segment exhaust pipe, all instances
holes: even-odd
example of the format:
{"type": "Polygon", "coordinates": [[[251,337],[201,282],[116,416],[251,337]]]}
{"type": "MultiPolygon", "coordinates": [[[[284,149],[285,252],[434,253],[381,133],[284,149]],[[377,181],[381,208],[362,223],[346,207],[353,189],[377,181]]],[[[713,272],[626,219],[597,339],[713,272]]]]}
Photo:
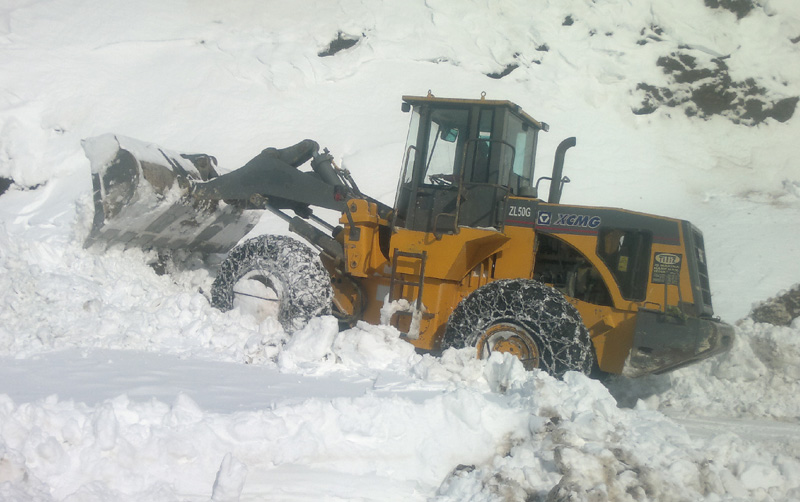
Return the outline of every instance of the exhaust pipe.
{"type": "Polygon", "coordinates": [[[561,142],[558,146],[556,150],[548,199],[548,203],[558,204],[560,201],[564,184],[570,180],[566,177],[562,178],[564,159],[567,150],[576,145],[576,137],[569,137],[561,142]]]}

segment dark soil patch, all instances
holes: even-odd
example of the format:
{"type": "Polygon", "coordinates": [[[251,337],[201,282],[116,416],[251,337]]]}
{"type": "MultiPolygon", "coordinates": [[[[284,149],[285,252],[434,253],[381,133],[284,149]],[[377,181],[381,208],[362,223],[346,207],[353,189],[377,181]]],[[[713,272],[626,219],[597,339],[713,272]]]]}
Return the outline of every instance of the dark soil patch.
{"type": "Polygon", "coordinates": [[[643,28],[640,32],[641,37],[637,42],[638,45],[644,45],[650,42],[659,42],[663,40],[663,36],[664,32],[660,26],[656,25],[651,25],[647,28],[643,28]]]}
{"type": "Polygon", "coordinates": [[[641,105],[632,111],[636,114],[651,114],[661,106],[682,107],[687,115],[708,118],[714,115],[722,115],[736,123],[753,126],[771,118],[783,123],[793,116],[799,97],[793,97],[778,99],[770,99],[766,89],[757,85],[755,79],[751,78],[741,81],[734,81],[730,76],[724,58],[715,58],[702,65],[695,56],[684,51],[671,54],[658,59],[657,64],[670,78],[671,82],[668,87],[659,87],[644,83],[637,84],[637,90],[642,91],[644,95],[641,105]]]}
{"type": "Polygon", "coordinates": [[[741,19],[751,12],[758,4],[752,0],[705,0],[705,4],[707,7],[715,9],[720,8],[726,9],[736,14],[737,19],[741,19]]]}
{"type": "Polygon", "coordinates": [[[750,316],[754,321],[780,326],[789,326],[795,318],[800,317],[800,285],[797,285],[789,291],[779,296],[770,299],[757,306],[751,311],[750,316]]]}
{"type": "MultiPolygon", "coordinates": [[[[521,66],[518,62],[513,62],[507,64],[504,69],[499,72],[486,73],[486,75],[491,78],[496,79],[500,79],[508,75],[521,66]]],[[[519,61],[521,54],[519,53],[513,53],[513,59],[519,61]]],[[[534,60],[530,62],[537,64],[541,64],[541,60],[534,60]]]]}
{"type": "Polygon", "coordinates": [[[318,57],[325,57],[332,56],[339,52],[350,48],[357,44],[361,37],[356,37],[354,38],[346,35],[342,32],[339,32],[336,39],[331,41],[327,49],[318,53],[318,57]]]}
{"type": "Polygon", "coordinates": [[[657,60],[657,65],[662,67],[664,72],[673,75],[676,83],[693,83],[705,78],[711,78],[722,71],[727,71],[727,67],[721,59],[712,60],[716,66],[716,69],[706,68],[698,68],[696,58],[688,54],[680,53],[670,55],[672,56],[662,57],[657,60]]]}
{"type": "Polygon", "coordinates": [[[14,183],[12,179],[7,178],[3,177],[0,177],[0,195],[4,194],[10,186],[14,183]]]}
{"type": "Polygon", "coordinates": [[[508,75],[513,71],[519,67],[519,65],[515,63],[511,63],[506,66],[501,72],[489,73],[487,76],[494,79],[499,79],[504,77],[508,75]]]}

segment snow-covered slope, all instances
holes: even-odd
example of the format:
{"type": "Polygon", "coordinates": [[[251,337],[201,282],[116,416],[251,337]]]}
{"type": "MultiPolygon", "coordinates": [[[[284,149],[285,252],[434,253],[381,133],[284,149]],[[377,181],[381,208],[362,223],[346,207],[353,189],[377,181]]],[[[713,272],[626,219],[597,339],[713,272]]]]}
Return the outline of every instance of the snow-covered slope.
{"type": "MultiPolygon", "coordinates": [[[[318,318],[302,331],[289,335],[270,319],[260,324],[236,310],[223,314],[208,305],[209,270],[196,262],[170,276],[157,276],[146,263],[154,257],[137,249],[82,249],[91,218],[89,167],[79,140],[110,131],[182,150],[215,154],[224,170],[238,167],[266,146],[285,146],[309,136],[330,149],[367,192],[391,204],[408,121],[399,106],[401,94],[507,98],[552,127],[541,141],[539,167],[547,172],[555,145],[566,136],[578,136],[578,147],[568,153],[565,202],[620,207],[689,219],[705,232],[716,312],[731,323],[745,317],[754,303],[800,282],[800,167],[796,157],[800,120],[795,109],[800,91],[800,7],[792,0],[762,0],[750,10],[729,11],[727,1],[445,1],[156,2],[15,0],[0,5],[0,177],[14,182],[0,198],[0,497],[9,500],[281,500],[688,500],[791,500],[800,498],[800,397],[800,321],[780,328],[743,320],[732,353],[669,375],[601,384],[573,374],[558,382],[544,374],[523,372],[514,359],[474,360],[469,352],[449,352],[441,359],[419,356],[391,330],[363,325],[339,334],[332,319],[318,318]],[[335,39],[357,42],[329,56],[335,39]]],[[[287,233],[282,221],[265,215],[255,232],[287,233]]]]}

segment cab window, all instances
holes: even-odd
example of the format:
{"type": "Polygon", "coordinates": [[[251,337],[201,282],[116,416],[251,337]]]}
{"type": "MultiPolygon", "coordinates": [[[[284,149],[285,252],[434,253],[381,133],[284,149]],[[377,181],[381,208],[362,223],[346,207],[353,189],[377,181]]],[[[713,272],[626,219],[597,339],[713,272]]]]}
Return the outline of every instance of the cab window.
{"type": "Polygon", "coordinates": [[[459,175],[460,162],[463,156],[463,151],[468,135],[468,122],[469,114],[467,110],[457,109],[439,109],[431,112],[431,124],[428,141],[429,149],[425,167],[425,175],[422,180],[423,184],[445,185],[454,183],[459,175]]]}
{"type": "Polygon", "coordinates": [[[644,301],[646,294],[648,276],[650,251],[652,242],[652,236],[650,232],[638,230],[631,230],[615,228],[600,228],[597,253],[609,268],[619,287],[623,298],[634,301],[644,301]]]}

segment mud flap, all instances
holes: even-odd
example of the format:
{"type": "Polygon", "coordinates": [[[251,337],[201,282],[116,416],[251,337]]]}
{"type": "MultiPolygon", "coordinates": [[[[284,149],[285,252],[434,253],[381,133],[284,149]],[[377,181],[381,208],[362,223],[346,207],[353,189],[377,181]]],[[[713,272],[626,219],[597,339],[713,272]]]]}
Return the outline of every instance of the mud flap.
{"type": "Polygon", "coordinates": [[[215,253],[226,253],[253,228],[260,215],[254,211],[245,211],[221,201],[200,201],[190,197],[189,188],[193,182],[205,181],[218,176],[215,170],[216,160],[208,155],[191,155],[165,150],[155,145],[119,135],[107,134],[83,140],[82,145],[91,165],[95,214],[91,230],[85,244],[86,248],[97,242],[118,243],[128,246],[163,249],[182,249],[215,253]]]}
{"type": "Polygon", "coordinates": [[[734,330],[732,326],[713,319],[705,319],[672,315],[657,310],[641,309],[637,313],[633,347],[623,369],[623,375],[630,377],[637,377],[649,374],[658,374],[671,371],[729,350],[733,342],[734,330]]]}

